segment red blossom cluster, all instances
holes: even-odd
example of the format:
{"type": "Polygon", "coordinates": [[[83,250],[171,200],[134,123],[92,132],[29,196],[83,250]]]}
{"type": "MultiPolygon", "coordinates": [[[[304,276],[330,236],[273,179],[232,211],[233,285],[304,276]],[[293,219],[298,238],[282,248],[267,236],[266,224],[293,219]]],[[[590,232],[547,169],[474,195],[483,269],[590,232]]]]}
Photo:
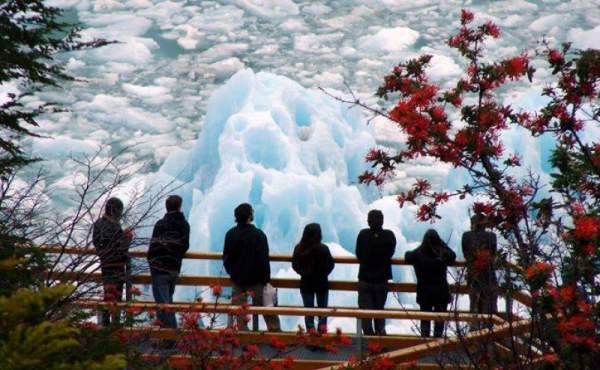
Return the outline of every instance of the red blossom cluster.
{"type": "Polygon", "coordinates": [[[582,294],[574,284],[570,284],[559,288],[551,288],[550,293],[554,301],[556,311],[560,316],[558,322],[558,330],[562,340],[567,344],[585,350],[598,353],[600,352],[600,346],[598,340],[597,328],[592,316],[592,306],[586,300],[582,294]]]}
{"type": "Polygon", "coordinates": [[[538,262],[533,264],[527,268],[526,273],[527,278],[531,280],[540,278],[545,281],[549,278],[551,273],[553,272],[554,268],[551,264],[544,262],[538,262]]]}
{"type": "MultiPolygon", "coordinates": [[[[466,168],[478,176],[492,178],[501,171],[493,164],[503,157],[505,150],[500,138],[501,132],[506,129],[515,115],[510,107],[497,103],[492,92],[509,81],[520,79],[525,76],[530,77],[534,72],[526,53],[495,63],[481,63],[483,41],[488,37],[497,38],[500,33],[498,27],[490,21],[475,27],[470,27],[475,18],[472,12],[464,10],[461,14],[461,27],[459,33],[449,40],[449,45],[457,49],[468,61],[466,76],[458,81],[455,87],[445,91],[429,81],[426,71],[432,56],[426,55],[398,64],[384,79],[384,83],[377,91],[378,96],[387,99],[393,94],[398,97],[394,105],[388,112],[388,116],[407,136],[407,149],[393,156],[380,149],[371,150],[365,159],[378,171],[367,171],[359,179],[362,183],[382,185],[393,173],[397,164],[422,156],[431,157],[456,167],[466,168]],[[461,119],[465,124],[458,126],[450,118],[452,109],[460,111],[461,119]],[[465,104],[462,98],[468,95],[478,96],[478,104],[465,104]],[[484,168],[480,170],[473,166],[483,163],[484,168]]],[[[507,222],[503,226],[510,229],[520,219],[525,201],[522,197],[533,194],[533,188],[523,186],[513,181],[503,185],[504,189],[497,194],[500,199],[495,206],[507,222]]],[[[430,202],[420,205],[417,216],[420,221],[432,220],[439,217],[437,213],[438,206],[453,196],[464,197],[471,189],[454,193],[442,192],[431,192],[418,183],[410,191],[399,193],[398,200],[401,206],[407,202],[416,203],[417,198],[429,198],[430,202]]],[[[517,166],[521,163],[517,154],[509,154],[506,165],[517,166]]]]}

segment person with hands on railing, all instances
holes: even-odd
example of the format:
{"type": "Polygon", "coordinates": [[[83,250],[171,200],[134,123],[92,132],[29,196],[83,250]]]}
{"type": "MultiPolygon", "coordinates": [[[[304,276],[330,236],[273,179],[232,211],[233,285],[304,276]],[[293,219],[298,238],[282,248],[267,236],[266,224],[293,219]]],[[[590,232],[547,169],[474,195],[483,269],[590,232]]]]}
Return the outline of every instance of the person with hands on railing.
{"type": "MultiPolygon", "coordinates": [[[[464,233],[461,240],[463,254],[467,264],[467,282],[469,289],[470,311],[474,313],[480,313],[492,315],[497,312],[498,283],[496,278],[495,263],[497,248],[497,239],[494,233],[486,230],[486,219],[484,215],[478,213],[471,217],[471,230],[464,233]]],[[[472,328],[477,329],[477,325],[472,328]]]]}
{"type": "MultiPolygon", "coordinates": [[[[234,213],[236,225],[226,233],[223,251],[223,264],[232,281],[232,304],[240,305],[246,300],[246,296],[251,295],[254,306],[263,306],[263,296],[265,288],[270,288],[270,272],[268,240],[264,232],[253,225],[253,210],[250,204],[244,203],[236,207],[234,213]]],[[[263,315],[268,331],[280,331],[280,325],[278,316],[272,315],[263,315]]],[[[236,317],[238,329],[243,330],[249,330],[244,315],[236,317]]],[[[228,324],[234,324],[231,316],[228,324]]]]}
{"type": "MultiPolygon", "coordinates": [[[[92,241],[100,261],[104,296],[104,301],[121,301],[125,283],[126,285],[130,262],[129,253],[129,247],[135,234],[131,228],[122,229],[120,222],[123,215],[124,206],[122,201],[117,198],[113,197],[107,200],[103,216],[94,223],[92,233],[92,241]]],[[[104,311],[102,315],[100,324],[106,326],[110,325],[111,321],[111,313],[104,311]]],[[[117,312],[112,315],[112,323],[118,323],[120,313],[117,312]]]]}
{"type": "MultiPolygon", "coordinates": [[[[389,289],[388,280],[392,279],[391,259],[395,251],[396,240],[394,234],[391,230],[383,229],[384,217],[380,210],[372,210],[368,213],[367,220],[369,227],[360,231],[356,243],[356,256],[360,264],[359,269],[358,306],[362,309],[384,309],[389,289]]],[[[385,326],[385,319],[374,319],[366,318],[361,320],[364,335],[386,335],[385,326]]]]}
{"type": "MultiPolygon", "coordinates": [[[[421,311],[432,312],[447,312],[447,307],[451,300],[451,296],[447,279],[447,267],[455,262],[456,258],[456,254],[443,242],[435,230],[430,229],[425,232],[422,242],[420,246],[414,250],[406,252],[405,257],[405,261],[409,264],[413,265],[416,274],[417,282],[417,303],[419,304],[421,311]]],[[[430,328],[431,324],[429,320],[421,320],[421,336],[426,337],[430,337],[430,328]]],[[[434,332],[434,337],[442,337],[444,329],[444,321],[435,321],[434,332]]]]}
{"type": "MultiPolygon", "coordinates": [[[[301,276],[300,291],[303,301],[304,307],[315,308],[315,296],[317,305],[320,308],[327,307],[328,301],[329,287],[328,276],[332,271],[334,267],[334,261],[327,245],[321,243],[322,239],[321,226],[317,223],[312,223],[305,226],[300,242],[294,249],[292,260],[292,268],[301,276]]],[[[317,331],[320,333],[327,333],[327,317],[321,316],[318,321],[317,331]]],[[[312,331],[315,329],[313,316],[305,316],[306,331],[312,331]]]]}
{"type": "MultiPolygon", "coordinates": [[[[148,259],[152,280],[152,290],[154,298],[157,303],[173,304],[173,296],[181,268],[183,258],[189,247],[190,226],[181,210],[182,198],[176,195],[171,195],[166,199],[165,206],[167,211],[163,218],[157,221],[154,227],[148,251],[148,259]]],[[[176,328],[177,324],[175,313],[159,311],[157,315],[161,327],[176,328]]]]}

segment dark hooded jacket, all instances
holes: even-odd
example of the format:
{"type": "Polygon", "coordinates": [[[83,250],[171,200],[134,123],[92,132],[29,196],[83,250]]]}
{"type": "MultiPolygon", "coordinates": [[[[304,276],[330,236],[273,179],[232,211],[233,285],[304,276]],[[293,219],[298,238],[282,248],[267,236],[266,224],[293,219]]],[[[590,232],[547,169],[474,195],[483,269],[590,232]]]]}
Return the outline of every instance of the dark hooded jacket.
{"type": "Polygon", "coordinates": [[[160,220],[155,224],[148,252],[148,261],[152,274],[169,273],[179,273],[181,268],[182,260],[189,247],[189,239],[190,227],[182,212],[169,212],[160,220]]]}
{"type": "Polygon", "coordinates": [[[328,276],[332,271],[334,267],[334,262],[332,256],[328,247],[324,244],[320,244],[315,247],[310,249],[304,253],[300,252],[299,245],[295,247],[292,258],[292,267],[301,277],[301,289],[319,292],[329,289],[328,276]]]}
{"type": "Polygon", "coordinates": [[[391,259],[395,251],[396,241],[394,234],[391,230],[379,228],[368,228],[360,231],[357,238],[356,247],[356,256],[360,264],[358,277],[360,281],[371,283],[382,283],[392,278],[391,259]]]}
{"type": "Polygon", "coordinates": [[[444,242],[440,249],[439,254],[430,250],[426,250],[422,245],[414,250],[406,252],[405,257],[405,261],[409,264],[413,265],[417,279],[417,303],[421,305],[447,304],[451,301],[451,297],[447,277],[447,266],[455,262],[456,255],[444,242]]]}
{"type": "Polygon", "coordinates": [[[247,288],[259,284],[267,284],[270,280],[270,274],[269,253],[267,237],[262,231],[251,224],[239,224],[226,232],[223,253],[223,262],[225,269],[235,284],[241,287],[247,288]]]}
{"type": "Polygon", "coordinates": [[[124,278],[125,268],[129,260],[129,243],[119,223],[104,216],[94,222],[92,233],[92,241],[100,260],[101,270],[105,278],[112,276],[124,278]]]}

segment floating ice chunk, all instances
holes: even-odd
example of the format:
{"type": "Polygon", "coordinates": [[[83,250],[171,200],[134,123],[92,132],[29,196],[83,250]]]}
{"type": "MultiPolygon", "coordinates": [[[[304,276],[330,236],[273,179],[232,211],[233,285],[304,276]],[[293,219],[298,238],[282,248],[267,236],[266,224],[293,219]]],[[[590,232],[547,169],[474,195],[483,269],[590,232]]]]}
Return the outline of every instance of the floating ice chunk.
{"type": "Polygon", "coordinates": [[[229,77],[238,71],[244,68],[244,63],[235,57],[231,57],[233,58],[228,58],[211,64],[209,67],[216,78],[221,80],[229,77]]]}
{"type": "Polygon", "coordinates": [[[595,49],[600,49],[600,24],[594,28],[588,30],[584,30],[580,28],[574,28],[570,30],[568,35],[568,39],[573,42],[574,47],[582,49],[586,49],[590,48],[595,49]]]}
{"type": "Polygon", "coordinates": [[[169,93],[169,89],[165,87],[161,86],[153,86],[151,85],[143,86],[126,83],[123,83],[122,87],[125,92],[144,98],[151,97],[155,97],[167,94],[169,93]]]}
{"type": "Polygon", "coordinates": [[[291,0],[230,0],[228,1],[240,7],[257,16],[265,18],[281,18],[299,14],[299,7],[291,0]]]}
{"type": "Polygon", "coordinates": [[[65,67],[66,70],[69,71],[73,71],[84,67],[85,65],[86,67],[86,63],[82,61],[71,57],[68,61],[65,67]]]}
{"type": "Polygon", "coordinates": [[[565,21],[565,16],[569,16],[564,14],[553,14],[549,15],[543,16],[534,21],[529,25],[529,29],[536,32],[543,32],[547,31],[556,25],[561,23],[565,21]]]}
{"type": "MultiPolygon", "coordinates": [[[[95,28],[95,30],[101,37],[111,37],[118,40],[127,36],[142,36],[152,27],[152,21],[147,18],[123,13],[121,14],[105,14],[101,15],[95,14],[91,14],[87,17],[85,17],[86,23],[95,28]]],[[[87,28],[86,31],[90,31],[91,28],[87,28]]]]}
{"type": "Polygon", "coordinates": [[[223,44],[218,44],[201,53],[198,57],[198,61],[205,63],[213,63],[226,58],[232,57],[236,55],[241,54],[248,49],[248,45],[244,43],[221,43],[223,44]]]}
{"type": "Polygon", "coordinates": [[[437,80],[445,79],[459,75],[462,71],[459,65],[451,58],[447,56],[439,54],[434,53],[428,70],[429,75],[432,79],[437,80]]]}
{"type": "Polygon", "coordinates": [[[407,27],[395,27],[393,28],[383,28],[373,35],[361,37],[358,41],[359,48],[369,51],[378,52],[393,52],[405,50],[416,42],[419,37],[419,32],[418,32],[407,27]]]}
{"type": "Polygon", "coordinates": [[[98,94],[88,103],[80,103],[81,108],[88,108],[94,121],[105,122],[111,124],[115,129],[120,125],[131,129],[140,130],[153,133],[160,132],[166,132],[172,128],[172,123],[165,119],[161,114],[153,112],[149,112],[139,108],[130,106],[127,98],[123,97],[119,97],[103,94],[98,94]]]}
{"type": "Polygon", "coordinates": [[[32,145],[32,153],[34,157],[38,157],[46,159],[64,159],[73,156],[77,156],[82,154],[91,155],[99,149],[99,143],[95,141],[87,139],[83,140],[79,139],[75,139],[65,135],[60,135],[50,138],[34,138],[32,145]]]}
{"type": "Polygon", "coordinates": [[[293,32],[302,31],[306,31],[307,27],[305,23],[300,19],[290,18],[280,24],[280,26],[283,30],[293,32]]]}

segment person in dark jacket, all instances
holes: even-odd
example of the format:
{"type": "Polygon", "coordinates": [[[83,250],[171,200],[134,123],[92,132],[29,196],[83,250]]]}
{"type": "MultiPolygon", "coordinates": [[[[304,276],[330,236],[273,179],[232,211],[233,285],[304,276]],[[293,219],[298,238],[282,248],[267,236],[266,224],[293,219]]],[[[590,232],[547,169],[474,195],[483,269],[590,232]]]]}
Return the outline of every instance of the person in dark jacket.
{"type": "Polygon", "coordinates": [[[463,254],[467,263],[467,283],[469,287],[470,311],[474,313],[478,313],[493,314],[497,312],[497,305],[498,285],[494,268],[494,257],[497,251],[497,239],[495,234],[485,230],[486,223],[484,215],[476,214],[471,219],[471,226],[472,230],[464,233],[462,237],[462,248],[463,254]]]}
{"type": "MultiPolygon", "coordinates": [[[[292,260],[292,267],[301,277],[300,290],[304,305],[304,307],[315,307],[315,296],[318,308],[327,307],[329,289],[328,276],[334,268],[334,262],[328,247],[321,243],[322,239],[321,226],[317,223],[312,223],[307,225],[304,229],[302,237],[299,243],[294,249],[292,260]]],[[[319,317],[317,329],[319,333],[327,333],[327,317],[319,317]]],[[[313,316],[305,316],[306,331],[310,331],[315,329],[313,316]]]]}
{"type": "MultiPolygon", "coordinates": [[[[456,259],[456,255],[441,239],[435,230],[429,229],[425,234],[422,242],[420,246],[414,250],[406,252],[405,257],[405,261],[409,264],[413,265],[416,275],[417,281],[417,302],[420,306],[421,311],[432,312],[446,312],[451,299],[449,287],[447,280],[447,266],[453,263],[456,259]]],[[[430,337],[430,321],[426,320],[421,320],[421,335],[424,337],[430,337]]],[[[434,337],[440,337],[443,335],[444,327],[444,321],[436,321],[434,327],[434,337]]]]}
{"type": "MultiPolygon", "coordinates": [[[[129,228],[123,230],[120,223],[124,207],[121,200],[113,197],[107,200],[105,207],[105,214],[93,224],[92,237],[92,241],[100,261],[100,265],[102,277],[104,296],[104,301],[121,301],[123,293],[124,287],[127,281],[127,272],[129,268],[129,254],[128,249],[133,237],[133,230],[129,228]]],[[[111,323],[111,313],[104,311],[101,317],[101,324],[106,326],[111,323]]],[[[113,314],[112,318],[112,322],[117,323],[120,315],[118,312],[113,314]]]]}
{"type": "MultiPolygon", "coordinates": [[[[176,195],[171,195],[165,200],[166,214],[155,224],[148,252],[148,258],[152,279],[152,289],[154,298],[157,303],[173,303],[173,297],[183,258],[189,247],[189,239],[190,227],[181,210],[182,198],[176,195]]],[[[157,317],[162,327],[177,328],[175,313],[158,311],[157,317]]]]}
{"type": "MultiPolygon", "coordinates": [[[[234,214],[237,225],[226,232],[223,251],[223,264],[233,283],[232,304],[242,304],[248,295],[252,296],[253,306],[263,306],[263,292],[265,287],[270,281],[269,246],[267,238],[263,231],[253,226],[253,210],[250,204],[244,203],[235,208],[234,214]]],[[[266,315],[264,319],[269,331],[280,331],[279,317],[266,315]]],[[[242,330],[248,330],[247,321],[242,317],[237,317],[237,326],[242,330]]],[[[230,326],[232,321],[230,317],[230,326]]]]}
{"type": "MultiPolygon", "coordinates": [[[[382,212],[378,210],[370,210],[367,220],[369,228],[361,230],[357,237],[356,248],[356,256],[360,264],[359,271],[358,306],[362,309],[384,309],[389,289],[388,282],[392,277],[391,264],[391,259],[395,251],[396,240],[393,232],[383,228],[384,217],[382,212]]],[[[365,335],[385,335],[385,319],[362,319],[362,330],[365,335]]]]}

